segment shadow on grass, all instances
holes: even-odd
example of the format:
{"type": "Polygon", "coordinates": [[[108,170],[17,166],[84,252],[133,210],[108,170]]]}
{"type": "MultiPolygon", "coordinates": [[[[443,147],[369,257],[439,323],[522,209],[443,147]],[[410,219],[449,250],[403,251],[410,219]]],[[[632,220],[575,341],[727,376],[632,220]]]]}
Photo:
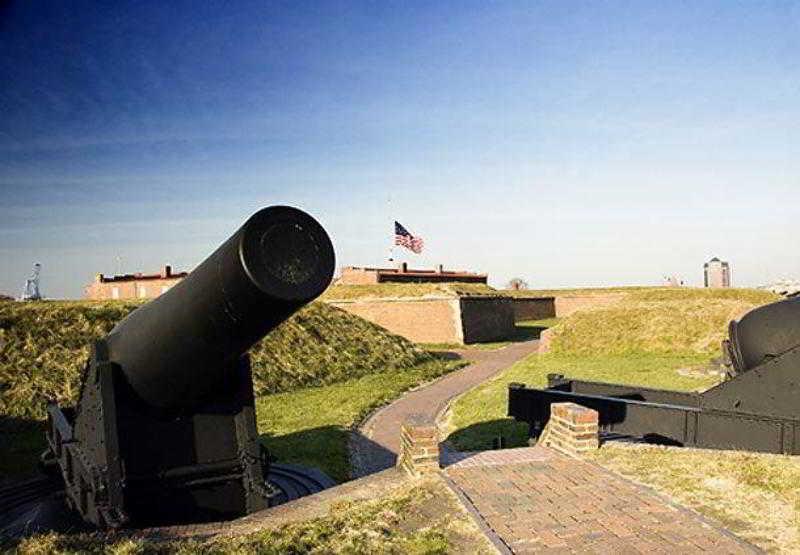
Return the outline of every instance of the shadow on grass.
{"type": "Polygon", "coordinates": [[[349,477],[348,446],[348,431],[340,426],[323,426],[280,435],[261,434],[259,439],[268,449],[273,460],[277,462],[296,464],[320,469],[337,482],[345,481],[349,477]]]}
{"type": "Polygon", "coordinates": [[[463,359],[463,355],[455,351],[429,351],[430,354],[435,358],[442,360],[452,361],[459,360],[463,359]]]}
{"type": "Polygon", "coordinates": [[[478,342],[469,344],[470,346],[479,347],[503,346],[512,343],[517,343],[540,339],[542,332],[552,326],[545,325],[516,323],[514,330],[509,337],[501,340],[484,342],[478,342]]]}
{"type": "Polygon", "coordinates": [[[45,422],[31,419],[0,415],[0,484],[7,481],[14,481],[32,476],[38,473],[38,465],[39,457],[47,446],[45,436],[45,422]]]}
{"type": "MultiPolygon", "coordinates": [[[[339,483],[346,481],[352,477],[349,453],[350,430],[337,426],[323,426],[280,435],[261,434],[260,440],[268,449],[275,462],[296,464],[319,469],[339,483]]],[[[353,439],[359,442],[359,450],[368,454],[379,467],[388,468],[395,464],[395,454],[378,445],[355,431],[358,437],[353,439]]]]}
{"type": "Polygon", "coordinates": [[[528,423],[520,423],[511,418],[505,418],[476,423],[453,432],[448,436],[447,441],[456,449],[460,451],[476,451],[494,449],[499,443],[502,437],[505,448],[524,447],[528,445],[528,423]]]}
{"type": "Polygon", "coordinates": [[[508,341],[515,342],[520,342],[540,339],[541,333],[549,327],[543,326],[526,326],[516,325],[514,333],[508,341]]]}

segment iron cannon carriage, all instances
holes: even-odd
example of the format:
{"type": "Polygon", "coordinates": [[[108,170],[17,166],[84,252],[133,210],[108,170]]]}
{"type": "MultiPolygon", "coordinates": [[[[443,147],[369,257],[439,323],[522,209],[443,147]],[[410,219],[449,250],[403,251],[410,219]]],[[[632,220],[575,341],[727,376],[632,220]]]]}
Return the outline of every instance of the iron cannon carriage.
{"type": "Polygon", "coordinates": [[[548,375],[548,387],[543,389],[528,388],[518,383],[509,384],[508,415],[528,424],[532,437],[538,437],[550,417],[550,403],[571,402],[597,410],[601,432],[644,439],[651,442],[716,449],[728,449],[800,455],[800,298],[792,298],[756,308],[729,324],[729,339],[723,342],[722,350],[726,368],[726,380],[702,393],[688,393],[571,379],[559,374],[548,375]]]}
{"type": "Polygon", "coordinates": [[[317,221],[298,209],[278,206],[261,209],[187,277],[159,297],[133,311],[104,338],[95,342],[82,376],[79,400],[75,408],[48,404],[47,459],[56,464],[64,482],[68,502],[87,521],[101,527],[223,520],[258,510],[269,504],[270,491],[264,480],[270,462],[258,440],[248,348],[328,288],[334,269],[334,251],[329,237],[317,221]]]}

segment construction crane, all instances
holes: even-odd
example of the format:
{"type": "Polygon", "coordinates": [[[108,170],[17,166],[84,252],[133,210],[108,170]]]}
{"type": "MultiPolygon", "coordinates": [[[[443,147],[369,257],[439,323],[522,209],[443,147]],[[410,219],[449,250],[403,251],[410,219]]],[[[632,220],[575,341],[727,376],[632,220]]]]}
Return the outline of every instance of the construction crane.
{"type": "Polygon", "coordinates": [[[31,276],[26,281],[20,300],[23,301],[30,301],[41,300],[42,297],[39,286],[41,264],[35,262],[31,276]]]}

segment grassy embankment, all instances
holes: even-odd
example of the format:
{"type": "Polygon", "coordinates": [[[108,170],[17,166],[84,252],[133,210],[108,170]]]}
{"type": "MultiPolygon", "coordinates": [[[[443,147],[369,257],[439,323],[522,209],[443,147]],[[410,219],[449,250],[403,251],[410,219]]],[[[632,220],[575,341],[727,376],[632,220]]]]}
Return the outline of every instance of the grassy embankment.
{"type": "Polygon", "coordinates": [[[9,547],[15,554],[30,555],[45,553],[75,553],[140,555],[193,554],[210,555],[259,553],[264,554],[339,553],[433,554],[456,553],[490,553],[495,552],[450,491],[439,479],[413,483],[379,499],[352,503],[342,502],[333,508],[328,516],[236,537],[223,536],[207,540],[186,540],[166,542],[154,542],[138,539],[125,539],[106,541],[101,537],[89,535],[62,535],[52,534],[36,536],[9,547]]]}
{"type": "Polygon", "coordinates": [[[445,296],[449,297],[464,296],[490,296],[502,293],[484,284],[456,283],[447,283],[389,283],[362,285],[336,285],[329,287],[321,297],[322,300],[346,300],[374,298],[399,298],[433,296],[445,296]]]}
{"type": "Polygon", "coordinates": [[[468,393],[453,405],[451,423],[454,430],[450,440],[460,449],[479,449],[491,446],[492,439],[502,433],[516,446],[526,442],[524,427],[505,417],[508,382],[522,382],[534,386],[544,386],[548,372],[587,379],[683,390],[702,390],[713,384],[717,378],[701,371],[692,372],[686,370],[701,369],[717,354],[728,321],[753,307],[776,299],[771,294],[747,290],[649,289],[631,289],[623,299],[612,305],[579,312],[558,321],[553,331],[551,354],[532,356],[518,363],[495,379],[468,393]]]}
{"type": "MultiPolygon", "coordinates": [[[[404,390],[440,375],[453,367],[403,339],[361,319],[321,303],[312,303],[258,344],[251,352],[260,433],[267,446],[281,460],[317,466],[339,480],[346,479],[348,471],[346,444],[347,430],[373,408],[397,396],[404,390]]],[[[106,334],[118,320],[137,307],[137,303],[48,302],[27,304],[0,301],[0,479],[31,471],[37,453],[43,449],[42,424],[45,400],[51,398],[63,403],[74,403],[77,396],[81,369],[88,355],[91,340],[106,334]]]]}
{"type": "MultiPolygon", "coordinates": [[[[716,383],[719,378],[704,371],[711,359],[718,356],[719,342],[726,334],[727,322],[753,307],[778,299],[769,293],[749,290],[663,289],[632,289],[615,305],[573,314],[556,324],[551,353],[531,357],[461,398],[452,408],[450,440],[461,449],[487,448],[498,434],[505,435],[512,446],[526,444],[526,428],[505,417],[508,382],[522,382],[536,386],[545,385],[547,373],[556,372],[587,379],[681,390],[702,390],[716,383]]],[[[800,551],[800,460],[796,457],[735,452],[656,447],[631,448],[612,444],[605,444],[595,455],[597,461],[636,481],[646,484],[719,521],[741,536],[769,550],[800,551]]]]}

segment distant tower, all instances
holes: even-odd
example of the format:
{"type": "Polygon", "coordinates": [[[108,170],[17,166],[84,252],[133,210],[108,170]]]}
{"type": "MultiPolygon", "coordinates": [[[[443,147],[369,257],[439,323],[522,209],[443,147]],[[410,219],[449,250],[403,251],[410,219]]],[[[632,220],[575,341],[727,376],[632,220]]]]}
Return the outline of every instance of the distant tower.
{"type": "Polygon", "coordinates": [[[41,264],[35,262],[31,276],[31,277],[26,280],[23,292],[20,300],[26,301],[31,300],[41,300],[42,296],[39,287],[39,277],[41,268],[41,264]]]}
{"type": "Polygon", "coordinates": [[[708,262],[704,264],[704,286],[708,288],[721,288],[730,287],[731,282],[730,277],[730,267],[728,262],[722,261],[715,257],[708,262]]]}

